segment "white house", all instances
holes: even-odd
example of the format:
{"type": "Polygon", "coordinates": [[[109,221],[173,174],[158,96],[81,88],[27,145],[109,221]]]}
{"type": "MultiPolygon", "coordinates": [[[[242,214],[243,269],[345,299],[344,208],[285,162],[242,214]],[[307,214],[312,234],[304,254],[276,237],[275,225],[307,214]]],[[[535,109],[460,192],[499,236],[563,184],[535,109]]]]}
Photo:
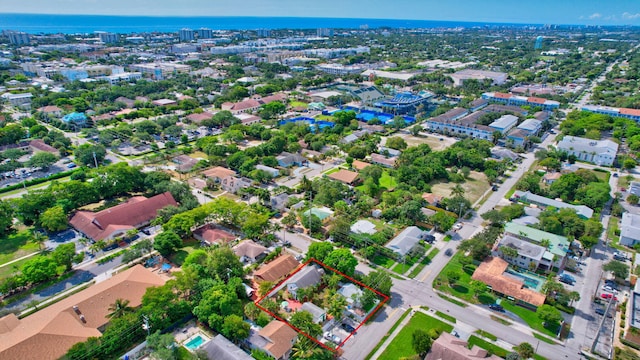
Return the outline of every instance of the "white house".
{"type": "Polygon", "coordinates": [[[620,229],[620,244],[631,247],[637,243],[640,243],[640,215],[632,214],[628,212],[623,213],[620,229]]]}

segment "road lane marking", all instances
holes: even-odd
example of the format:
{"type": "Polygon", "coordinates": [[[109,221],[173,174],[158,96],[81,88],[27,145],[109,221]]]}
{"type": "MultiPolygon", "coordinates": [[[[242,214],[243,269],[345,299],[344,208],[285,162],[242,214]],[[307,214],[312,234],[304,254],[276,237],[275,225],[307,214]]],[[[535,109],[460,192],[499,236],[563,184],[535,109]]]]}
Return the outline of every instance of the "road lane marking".
{"type": "Polygon", "coordinates": [[[423,282],[424,282],[425,279],[429,276],[432,271],[433,270],[428,270],[424,276],[422,277],[420,281],[423,282]]]}

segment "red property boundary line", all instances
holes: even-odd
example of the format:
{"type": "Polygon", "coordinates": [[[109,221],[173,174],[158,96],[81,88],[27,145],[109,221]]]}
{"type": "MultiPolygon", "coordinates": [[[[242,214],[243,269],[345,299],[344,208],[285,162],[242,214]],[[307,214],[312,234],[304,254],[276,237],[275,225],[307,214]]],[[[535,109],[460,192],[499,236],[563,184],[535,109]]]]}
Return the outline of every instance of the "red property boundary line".
{"type": "Polygon", "coordinates": [[[267,313],[274,318],[283,322],[297,332],[303,335],[328,351],[335,352],[345,344],[347,340],[355,334],[362,325],[368,321],[370,317],[374,314],[388,301],[390,297],[341,272],[313,258],[311,258],[304,263],[288,276],[284,279],[276,284],[269,292],[254,302],[256,306],[267,313]],[[266,298],[278,287],[305,267],[311,263],[311,261],[321,266],[338,274],[352,282],[373,292],[383,299],[355,329],[334,349],[327,346],[308,334],[294,326],[284,319],[260,305],[260,302],[266,298]]]}

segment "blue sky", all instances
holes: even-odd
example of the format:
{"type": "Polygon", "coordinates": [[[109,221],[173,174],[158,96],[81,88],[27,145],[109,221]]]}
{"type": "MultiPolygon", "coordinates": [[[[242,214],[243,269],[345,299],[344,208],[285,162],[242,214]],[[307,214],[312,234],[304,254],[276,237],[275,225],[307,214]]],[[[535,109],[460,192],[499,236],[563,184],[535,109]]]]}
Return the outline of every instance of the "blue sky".
{"type": "Polygon", "coordinates": [[[87,14],[169,16],[278,16],[372,18],[497,22],[556,24],[627,25],[640,25],[640,0],[466,0],[270,0],[0,0],[0,13],[87,14]]]}

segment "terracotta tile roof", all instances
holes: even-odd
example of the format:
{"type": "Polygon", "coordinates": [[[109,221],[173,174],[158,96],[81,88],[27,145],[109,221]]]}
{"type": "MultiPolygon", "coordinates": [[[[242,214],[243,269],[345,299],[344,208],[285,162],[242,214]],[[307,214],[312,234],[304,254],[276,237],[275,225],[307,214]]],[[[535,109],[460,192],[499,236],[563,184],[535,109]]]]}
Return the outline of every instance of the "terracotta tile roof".
{"type": "Polygon", "coordinates": [[[52,153],[58,155],[59,155],[59,151],[55,148],[45,143],[43,140],[40,139],[30,140],[29,146],[33,148],[40,151],[52,153]]]}
{"type": "Polygon", "coordinates": [[[38,111],[44,113],[49,113],[62,112],[62,109],[56,106],[46,106],[39,108],[38,111]]]}
{"type": "Polygon", "coordinates": [[[340,170],[334,173],[327,175],[329,178],[342,182],[346,184],[351,184],[357,179],[359,174],[356,172],[351,171],[343,169],[340,170]]]}
{"type": "Polygon", "coordinates": [[[383,155],[375,153],[372,153],[370,156],[372,162],[377,163],[391,167],[395,166],[396,157],[392,157],[388,158],[383,155]]]}
{"type": "Polygon", "coordinates": [[[298,333],[292,328],[283,322],[277,320],[273,320],[262,329],[259,331],[259,335],[269,340],[269,343],[264,348],[277,359],[281,358],[284,355],[291,349],[294,341],[297,337],[298,333]]]}
{"type": "Polygon", "coordinates": [[[547,100],[543,98],[535,97],[529,97],[528,96],[527,101],[531,103],[544,104],[547,100]]]}
{"type": "Polygon", "coordinates": [[[205,120],[210,120],[213,116],[213,114],[206,112],[202,112],[204,113],[194,113],[187,116],[186,118],[190,121],[198,124],[205,120]]]}
{"type": "Polygon", "coordinates": [[[543,176],[543,180],[547,181],[550,180],[558,180],[561,176],[562,175],[560,172],[557,172],[553,173],[547,173],[543,176]]]}
{"type": "Polygon", "coordinates": [[[236,172],[232,170],[222,167],[218,166],[213,168],[212,168],[205,171],[203,173],[206,177],[221,180],[227,177],[236,175],[236,172]]]}
{"type": "Polygon", "coordinates": [[[279,257],[267,264],[262,266],[254,272],[254,279],[259,282],[264,281],[276,282],[290,273],[300,265],[298,261],[296,261],[294,257],[290,255],[284,255],[279,257]]]}
{"type": "Polygon", "coordinates": [[[241,242],[237,245],[233,247],[233,251],[237,257],[241,257],[245,256],[252,259],[256,258],[267,250],[264,246],[258,244],[251,240],[246,240],[241,242]]]}
{"type": "Polygon", "coordinates": [[[117,231],[124,231],[145,225],[157,216],[157,211],[169,205],[177,206],[177,203],[169,191],[149,198],[141,196],[133,197],[125,203],[103,210],[97,213],[86,211],[78,211],[71,217],[70,224],[76,229],[90,238],[97,241],[105,239],[109,237],[117,231]]]}
{"type": "Polygon", "coordinates": [[[239,111],[254,108],[260,107],[261,105],[262,104],[258,101],[251,99],[246,99],[248,100],[241,101],[233,104],[229,110],[235,111],[239,111]]]}
{"type": "Polygon", "coordinates": [[[164,285],[166,280],[141,266],[137,265],[109,279],[92,286],[20,320],[12,314],[6,316],[0,320],[0,359],[38,360],[57,359],[64,355],[71,346],[90,337],[99,337],[102,333],[97,329],[106,324],[108,320],[109,307],[117,299],[129,300],[129,306],[136,307],[140,305],[142,297],[148,287],[164,285]],[[85,322],[80,321],[80,314],[84,316],[85,322]],[[78,307],[79,315],[74,310],[74,306],[78,307]]]}
{"type": "Polygon", "coordinates": [[[238,237],[226,231],[216,227],[214,224],[209,223],[193,231],[193,234],[196,239],[203,241],[211,245],[214,244],[225,244],[237,238],[238,237]]]}
{"type": "Polygon", "coordinates": [[[361,170],[372,164],[358,160],[354,160],[352,165],[354,169],[359,170],[361,170]]]}
{"type": "Polygon", "coordinates": [[[441,199],[441,197],[436,195],[432,193],[423,193],[422,196],[423,199],[427,201],[427,203],[432,204],[432,205],[438,203],[441,199]]]}
{"type": "Polygon", "coordinates": [[[448,333],[444,332],[433,343],[431,348],[424,360],[473,360],[477,359],[498,360],[503,359],[494,355],[487,356],[488,354],[486,350],[482,349],[475,345],[470,349],[467,347],[468,343],[448,333]]]}
{"type": "Polygon", "coordinates": [[[636,109],[626,108],[620,108],[619,111],[619,113],[625,115],[640,116],[640,110],[636,109]]]}
{"type": "Polygon", "coordinates": [[[508,99],[512,97],[512,95],[511,94],[496,92],[495,91],[494,96],[495,98],[504,99],[508,99]]]}
{"type": "Polygon", "coordinates": [[[497,257],[490,257],[482,262],[472,275],[472,279],[480,281],[490,286],[495,291],[532,305],[537,306],[543,305],[545,300],[545,295],[524,287],[523,282],[503,275],[508,266],[506,261],[497,257]]]}
{"type": "Polygon", "coordinates": [[[269,96],[263,97],[257,100],[263,104],[267,104],[271,102],[277,101],[281,102],[287,99],[287,95],[282,93],[277,93],[279,94],[274,94],[269,96]]]}

